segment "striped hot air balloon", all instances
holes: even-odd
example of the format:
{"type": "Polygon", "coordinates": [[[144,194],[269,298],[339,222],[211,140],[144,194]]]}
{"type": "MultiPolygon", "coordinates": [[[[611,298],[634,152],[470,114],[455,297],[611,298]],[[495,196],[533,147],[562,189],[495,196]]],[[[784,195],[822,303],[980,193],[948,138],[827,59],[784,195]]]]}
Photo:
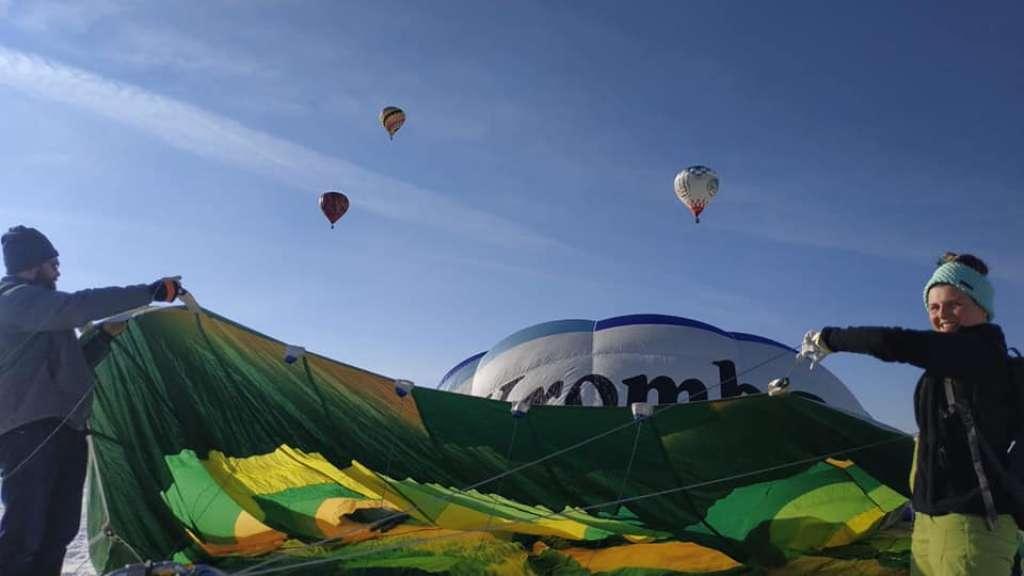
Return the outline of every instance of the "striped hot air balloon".
{"type": "Polygon", "coordinates": [[[386,106],[381,112],[379,118],[381,124],[388,133],[392,140],[394,136],[403,125],[406,119],[406,113],[400,108],[392,106],[386,106]]]}

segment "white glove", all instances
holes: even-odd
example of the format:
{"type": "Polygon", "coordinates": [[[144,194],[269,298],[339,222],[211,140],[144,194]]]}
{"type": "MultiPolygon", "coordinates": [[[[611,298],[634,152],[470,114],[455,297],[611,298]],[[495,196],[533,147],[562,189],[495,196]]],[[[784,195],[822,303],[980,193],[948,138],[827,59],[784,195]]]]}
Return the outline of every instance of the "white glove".
{"type": "Polygon", "coordinates": [[[820,364],[825,357],[832,352],[824,342],[821,332],[812,330],[806,333],[803,340],[800,351],[797,356],[798,359],[806,359],[810,360],[810,369],[813,370],[815,364],[820,364]]]}

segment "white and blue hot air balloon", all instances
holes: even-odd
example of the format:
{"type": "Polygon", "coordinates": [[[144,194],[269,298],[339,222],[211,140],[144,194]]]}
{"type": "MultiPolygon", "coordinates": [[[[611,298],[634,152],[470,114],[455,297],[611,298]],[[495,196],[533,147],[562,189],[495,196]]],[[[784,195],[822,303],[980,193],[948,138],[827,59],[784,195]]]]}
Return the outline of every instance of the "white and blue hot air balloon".
{"type": "Polygon", "coordinates": [[[859,402],[839,379],[823,367],[813,370],[794,365],[796,350],[765,337],[724,330],[696,320],[665,315],[632,315],[599,320],[562,320],[539,324],[512,334],[489,350],[464,360],[445,375],[438,388],[465,394],[514,402],[526,400],[531,404],[603,406],[628,406],[636,402],[663,404],[726,398],[768,392],[768,382],[789,375],[789,393],[802,395],[862,417],[869,417],[859,402]]]}

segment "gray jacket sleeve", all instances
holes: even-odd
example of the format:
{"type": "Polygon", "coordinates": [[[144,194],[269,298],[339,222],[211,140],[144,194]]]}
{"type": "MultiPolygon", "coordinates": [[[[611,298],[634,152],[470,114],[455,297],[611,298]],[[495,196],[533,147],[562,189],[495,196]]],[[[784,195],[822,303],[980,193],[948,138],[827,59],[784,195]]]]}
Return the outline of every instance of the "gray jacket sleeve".
{"type": "Polygon", "coordinates": [[[3,300],[0,319],[3,323],[25,332],[70,330],[90,322],[149,304],[153,299],[147,285],[91,289],[70,293],[50,290],[32,285],[23,285],[11,291],[3,300]]]}
{"type": "Polygon", "coordinates": [[[100,364],[111,351],[111,345],[113,338],[102,329],[97,329],[95,334],[83,337],[80,341],[82,348],[83,354],[88,365],[94,369],[100,364]]]}

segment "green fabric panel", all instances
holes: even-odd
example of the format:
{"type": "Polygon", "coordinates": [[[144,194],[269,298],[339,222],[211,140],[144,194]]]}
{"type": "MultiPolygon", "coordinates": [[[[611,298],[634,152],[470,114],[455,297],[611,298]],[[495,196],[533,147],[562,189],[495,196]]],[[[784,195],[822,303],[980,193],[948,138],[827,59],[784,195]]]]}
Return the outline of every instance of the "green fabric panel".
{"type": "MultiPolygon", "coordinates": [[[[165,309],[134,318],[98,370],[99,382],[93,418],[99,472],[109,495],[110,526],[146,558],[161,559],[182,551],[194,556],[180,522],[162,497],[176,480],[166,458],[190,449],[201,459],[213,448],[237,459],[270,453],[282,445],[321,455],[341,470],[354,460],[397,481],[404,489],[425,490],[426,501],[453,497],[451,489],[482,483],[479,492],[498,494],[516,503],[495,503],[495,510],[522,515],[530,506],[562,511],[567,506],[581,508],[699,483],[710,484],[623,504],[590,509],[590,514],[660,532],[714,546],[741,560],[773,546],[767,533],[738,531],[727,535],[702,524],[709,511],[745,486],[787,480],[817,466],[824,455],[874,442],[892,440],[888,446],[837,457],[853,459],[866,475],[904,492],[912,447],[910,438],[804,398],[756,396],[658,407],[655,417],[634,425],[628,408],[534,407],[525,419],[513,420],[508,403],[420,388],[401,401],[394,394],[388,378],[313,355],[289,366],[282,361],[284,345],[210,313],[201,320],[182,309],[165,309]],[[498,479],[495,475],[564,449],[561,454],[498,479]],[[619,426],[623,427],[579,448],[571,446],[619,426]],[[801,460],[809,462],[751,475],[755,471],[801,460]],[[637,449],[627,476],[634,441],[637,449]]],[[[755,527],[771,519],[778,508],[764,503],[743,510],[755,527]]],[[[811,475],[807,490],[835,481],[831,477],[811,475]]],[[[124,557],[111,557],[104,568],[115,567],[124,557]]]]}
{"type": "Polygon", "coordinates": [[[256,498],[274,502],[278,505],[287,507],[299,513],[313,516],[324,500],[331,498],[343,498],[357,500],[366,500],[365,496],[337,484],[319,484],[299,488],[295,488],[272,494],[257,495],[256,498]]]}
{"type": "Polygon", "coordinates": [[[867,512],[879,514],[878,519],[882,517],[881,513],[859,488],[848,482],[843,482],[819,487],[794,497],[770,524],[769,531],[772,543],[777,547],[791,553],[800,553],[824,547],[821,543],[826,543],[844,528],[846,520],[867,512]]]}
{"type": "Polygon", "coordinates": [[[317,524],[316,513],[325,500],[331,498],[344,498],[366,500],[363,496],[336,484],[322,484],[299,488],[295,488],[272,494],[256,495],[253,498],[260,507],[265,516],[262,520],[271,527],[293,535],[312,539],[320,539],[325,535],[317,524]]]}
{"type": "MultiPolygon", "coordinates": [[[[165,558],[189,544],[189,540],[181,525],[164,503],[162,493],[174,482],[162,459],[164,454],[178,454],[186,444],[175,410],[166,402],[167,396],[161,377],[152,370],[152,355],[146,334],[132,321],[128,328],[112,345],[112,352],[95,370],[100,383],[96,389],[90,426],[96,466],[90,470],[91,483],[101,483],[106,497],[109,526],[117,537],[111,538],[99,529],[102,522],[95,507],[90,506],[90,536],[104,539],[109,550],[108,557],[100,564],[100,558],[93,557],[100,571],[146,558],[165,558]]],[[[95,494],[100,489],[97,485],[91,491],[95,494]]],[[[158,347],[162,338],[152,343],[158,347]]]]}
{"type": "MultiPolygon", "coordinates": [[[[760,524],[772,521],[779,510],[810,490],[829,484],[837,484],[847,481],[845,475],[834,467],[825,463],[820,463],[805,471],[790,478],[760,483],[738,488],[727,496],[719,500],[708,510],[706,521],[719,533],[739,540],[743,539],[760,524]],[[762,514],[754,515],[746,514],[745,510],[758,510],[762,514]]],[[[843,508],[843,512],[852,516],[862,511],[863,507],[851,507],[848,500],[835,503],[843,508]]],[[[708,530],[703,525],[697,524],[689,528],[696,530],[708,530]]],[[[858,490],[861,502],[867,499],[858,490]]]]}
{"type": "Polygon", "coordinates": [[[237,519],[243,512],[242,507],[227,495],[198,459],[194,452],[187,450],[178,455],[165,457],[167,465],[174,479],[174,483],[164,494],[164,499],[171,510],[183,525],[187,526],[205,542],[220,544],[231,544],[236,542],[235,527],[237,519]]]}
{"type": "Polygon", "coordinates": [[[886,512],[890,512],[899,508],[906,504],[907,500],[902,494],[883,484],[875,478],[857,466],[845,470],[850,476],[879,507],[881,509],[886,512]]]}
{"type": "MultiPolygon", "coordinates": [[[[534,406],[526,419],[515,421],[510,416],[508,403],[418,389],[414,393],[424,422],[439,450],[455,470],[472,472],[463,481],[473,484],[507,470],[504,455],[509,453],[513,426],[518,426],[509,464],[514,467],[560,451],[602,432],[626,425],[624,429],[500,480],[502,493],[512,499],[557,510],[570,506],[584,507],[613,500],[668,489],[678,486],[652,422],[643,424],[629,478],[624,477],[637,431],[628,409],[560,406],[534,406]],[[467,429],[474,430],[474,437],[466,434],[467,429]],[[472,443],[468,451],[463,447],[468,441],[472,443]]],[[[697,518],[680,499],[671,497],[631,504],[629,508],[638,516],[663,519],[663,530],[697,518]]]]}

